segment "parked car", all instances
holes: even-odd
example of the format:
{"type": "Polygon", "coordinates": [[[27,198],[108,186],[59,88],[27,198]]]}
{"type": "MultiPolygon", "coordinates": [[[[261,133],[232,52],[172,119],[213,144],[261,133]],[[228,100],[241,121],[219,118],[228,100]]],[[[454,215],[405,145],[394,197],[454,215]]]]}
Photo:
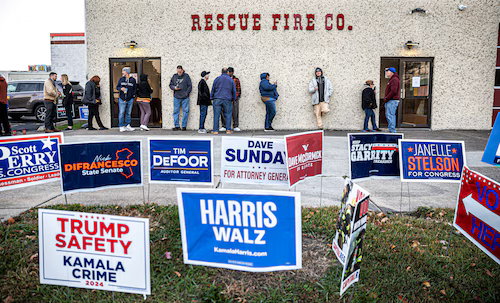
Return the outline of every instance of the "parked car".
{"type": "MultiPolygon", "coordinates": [[[[43,95],[44,80],[19,80],[9,82],[7,91],[8,95],[8,114],[14,119],[18,119],[24,116],[34,116],[40,122],[44,121],[45,117],[45,109],[43,95]]],[[[84,89],[79,83],[71,81],[73,88],[74,115],[78,118],[79,116],[78,108],[82,105],[81,101],[83,97],[84,89]]],[[[62,100],[58,100],[58,118],[65,118],[65,113],[64,107],[62,104],[62,100]]],[[[58,90],[62,92],[61,81],[56,81],[58,90]]]]}

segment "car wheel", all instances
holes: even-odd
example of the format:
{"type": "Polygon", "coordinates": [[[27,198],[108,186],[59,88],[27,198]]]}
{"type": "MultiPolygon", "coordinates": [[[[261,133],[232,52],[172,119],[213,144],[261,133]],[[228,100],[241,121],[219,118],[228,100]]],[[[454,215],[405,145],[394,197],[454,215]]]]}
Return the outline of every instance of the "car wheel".
{"type": "Polygon", "coordinates": [[[41,104],[36,107],[34,112],[36,120],[39,122],[44,122],[46,114],[46,109],[44,105],[42,104],[41,104]]]}
{"type": "Polygon", "coordinates": [[[20,120],[20,118],[24,115],[20,114],[9,114],[9,115],[12,119],[13,120],[20,120]]]}

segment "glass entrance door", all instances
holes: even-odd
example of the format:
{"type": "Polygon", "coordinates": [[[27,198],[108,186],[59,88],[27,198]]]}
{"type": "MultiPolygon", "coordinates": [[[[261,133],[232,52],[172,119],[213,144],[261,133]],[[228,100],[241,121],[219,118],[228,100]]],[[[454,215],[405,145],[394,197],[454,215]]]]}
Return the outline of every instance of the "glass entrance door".
{"type": "MultiPolygon", "coordinates": [[[[122,69],[125,67],[131,67],[131,77],[134,77],[139,84],[140,75],[144,74],[148,75],[150,85],[153,90],[151,102],[151,115],[148,126],[151,127],[161,127],[162,122],[161,111],[161,60],[158,58],[125,58],[123,59],[110,59],[110,77],[111,81],[110,85],[111,95],[111,107],[112,127],[118,127],[118,116],[119,110],[118,106],[119,92],[116,88],[118,81],[122,75],[122,69]]],[[[131,125],[137,128],[140,124],[140,111],[136,101],[133,106],[131,115],[132,119],[131,125]]]]}

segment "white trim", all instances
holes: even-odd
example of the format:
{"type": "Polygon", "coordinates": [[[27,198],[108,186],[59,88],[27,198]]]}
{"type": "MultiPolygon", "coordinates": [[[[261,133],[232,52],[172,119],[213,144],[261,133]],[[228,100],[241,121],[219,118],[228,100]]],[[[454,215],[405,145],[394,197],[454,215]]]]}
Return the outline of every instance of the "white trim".
{"type": "Polygon", "coordinates": [[[500,89],[500,86],[494,86],[494,89],[500,89]]]}
{"type": "Polygon", "coordinates": [[[201,185],[201,186],[205,185],[212,186],[214,183],[214,158],[213,137],[207,138],[200,138],[168,136],[164,136],[162,137],[147,137],[147,142],[148,172],[148,182],[151,184],[182,184],[201,185]],[[150,161],[151,157],[151,152],[150,141],[152,140],[161,140],[168,141],[172,140],[191,141],[210,141],[210,159],[211,171],[210,182],[200,182],[190,181],[192,182],[184,181],[171,181],[151,180],[151,165],[150,161]]]}

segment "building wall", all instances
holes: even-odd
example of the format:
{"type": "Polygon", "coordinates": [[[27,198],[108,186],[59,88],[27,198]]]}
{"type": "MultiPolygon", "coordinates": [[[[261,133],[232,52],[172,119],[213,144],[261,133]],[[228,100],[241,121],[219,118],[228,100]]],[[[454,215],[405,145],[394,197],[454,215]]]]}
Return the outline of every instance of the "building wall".
{"type": "MultiPolygon", "coordinates": [[[[313,76],[315,67],[319,66],[333,83],[334,91],[330,113],[324,117],[325,129],[361,130],[364,114],[360,105],[362,83],[371,78],[379,87],[381,57],[434,57],[434,63],[431,129],[489,129],[491,125],[491,110],[498,29],[499,9],[497,0],[477,0],[464,11],[458,11],[459,0],[431,1],[390,0],[386,1],[365,0],[355,1],[268,1],[258,0],[241,2],[208,0],[200,1],[187,0],[182,2],[152,0],[146,5],[131,5],[128,1],[118,0],[112,5],[104,1],[86,0],[86,22],[88,73],[101,76],[103,101],[101,118],[110,126],[109,86],[109,58],[132,57],[162,57],[163,128],[173,127],[172,113],[173,97],[168,85],[177,65],[182,64],[194,83],[188,129],[198,128],[199,109],[196,105],[197,85],[202,70],[212,71],[209,87],[223,66],[233,66],[242,86],[242,96],[240,102],[240,128],[245,129],[263,129],[265,110],[259,96],[259,74],[269,71],[272,79],[277,80],[280,97],[277,103],[278,113],[273,126],[277,129],[312,129],[316,126],[307,86],[313,76]],[[207,14],[214,14],[213,31],[192,31],[192,14],[207,14]],[[238,13],[261,14],[260,31],[239,29],[238,13]],[[325,17],[327,13],[344,15],[346,28],[341,30],[325,30],[325,17]],[[226,18],[223,30],[215,30],[217,14],[236,14],[237,30],[229,31],[226,18]],[[301,14],[303,30],[283,30],[284,14],[290,14],[290,24],[294,14],[301,14]],[[315,31],[306,31],[306,14],[315,14],[315,31]],[[412,50],[405,49],[404,43],[409,40],[419,42],[420,46],[412,50]],[[132,50],[124,48],[123,43],[131,40],[138,42],[138,48],[132,50]],[[272,30],[273,21],[272,14],[282,14],[277,30],[272,30]],[[408,13],[417,6],[428,10],[428,14],[408,13]]],[[[207,129],[213,124],[209,115],[207,129]]]]}
{"type": "Polygon", "coordinates": [[[71,82],[72,81],[76,81],[84,83],[86,80],[86,62],[87,58],[86,53],[86,45],[84,44],[85,36],[76,36],[73,34],[62,35],[58,34],[51,34],[51,69],[59,75],[63,74],[67,74],[71,82]],[[76,42],[81,42],[81,44],[72,44],[76,42]]]}

